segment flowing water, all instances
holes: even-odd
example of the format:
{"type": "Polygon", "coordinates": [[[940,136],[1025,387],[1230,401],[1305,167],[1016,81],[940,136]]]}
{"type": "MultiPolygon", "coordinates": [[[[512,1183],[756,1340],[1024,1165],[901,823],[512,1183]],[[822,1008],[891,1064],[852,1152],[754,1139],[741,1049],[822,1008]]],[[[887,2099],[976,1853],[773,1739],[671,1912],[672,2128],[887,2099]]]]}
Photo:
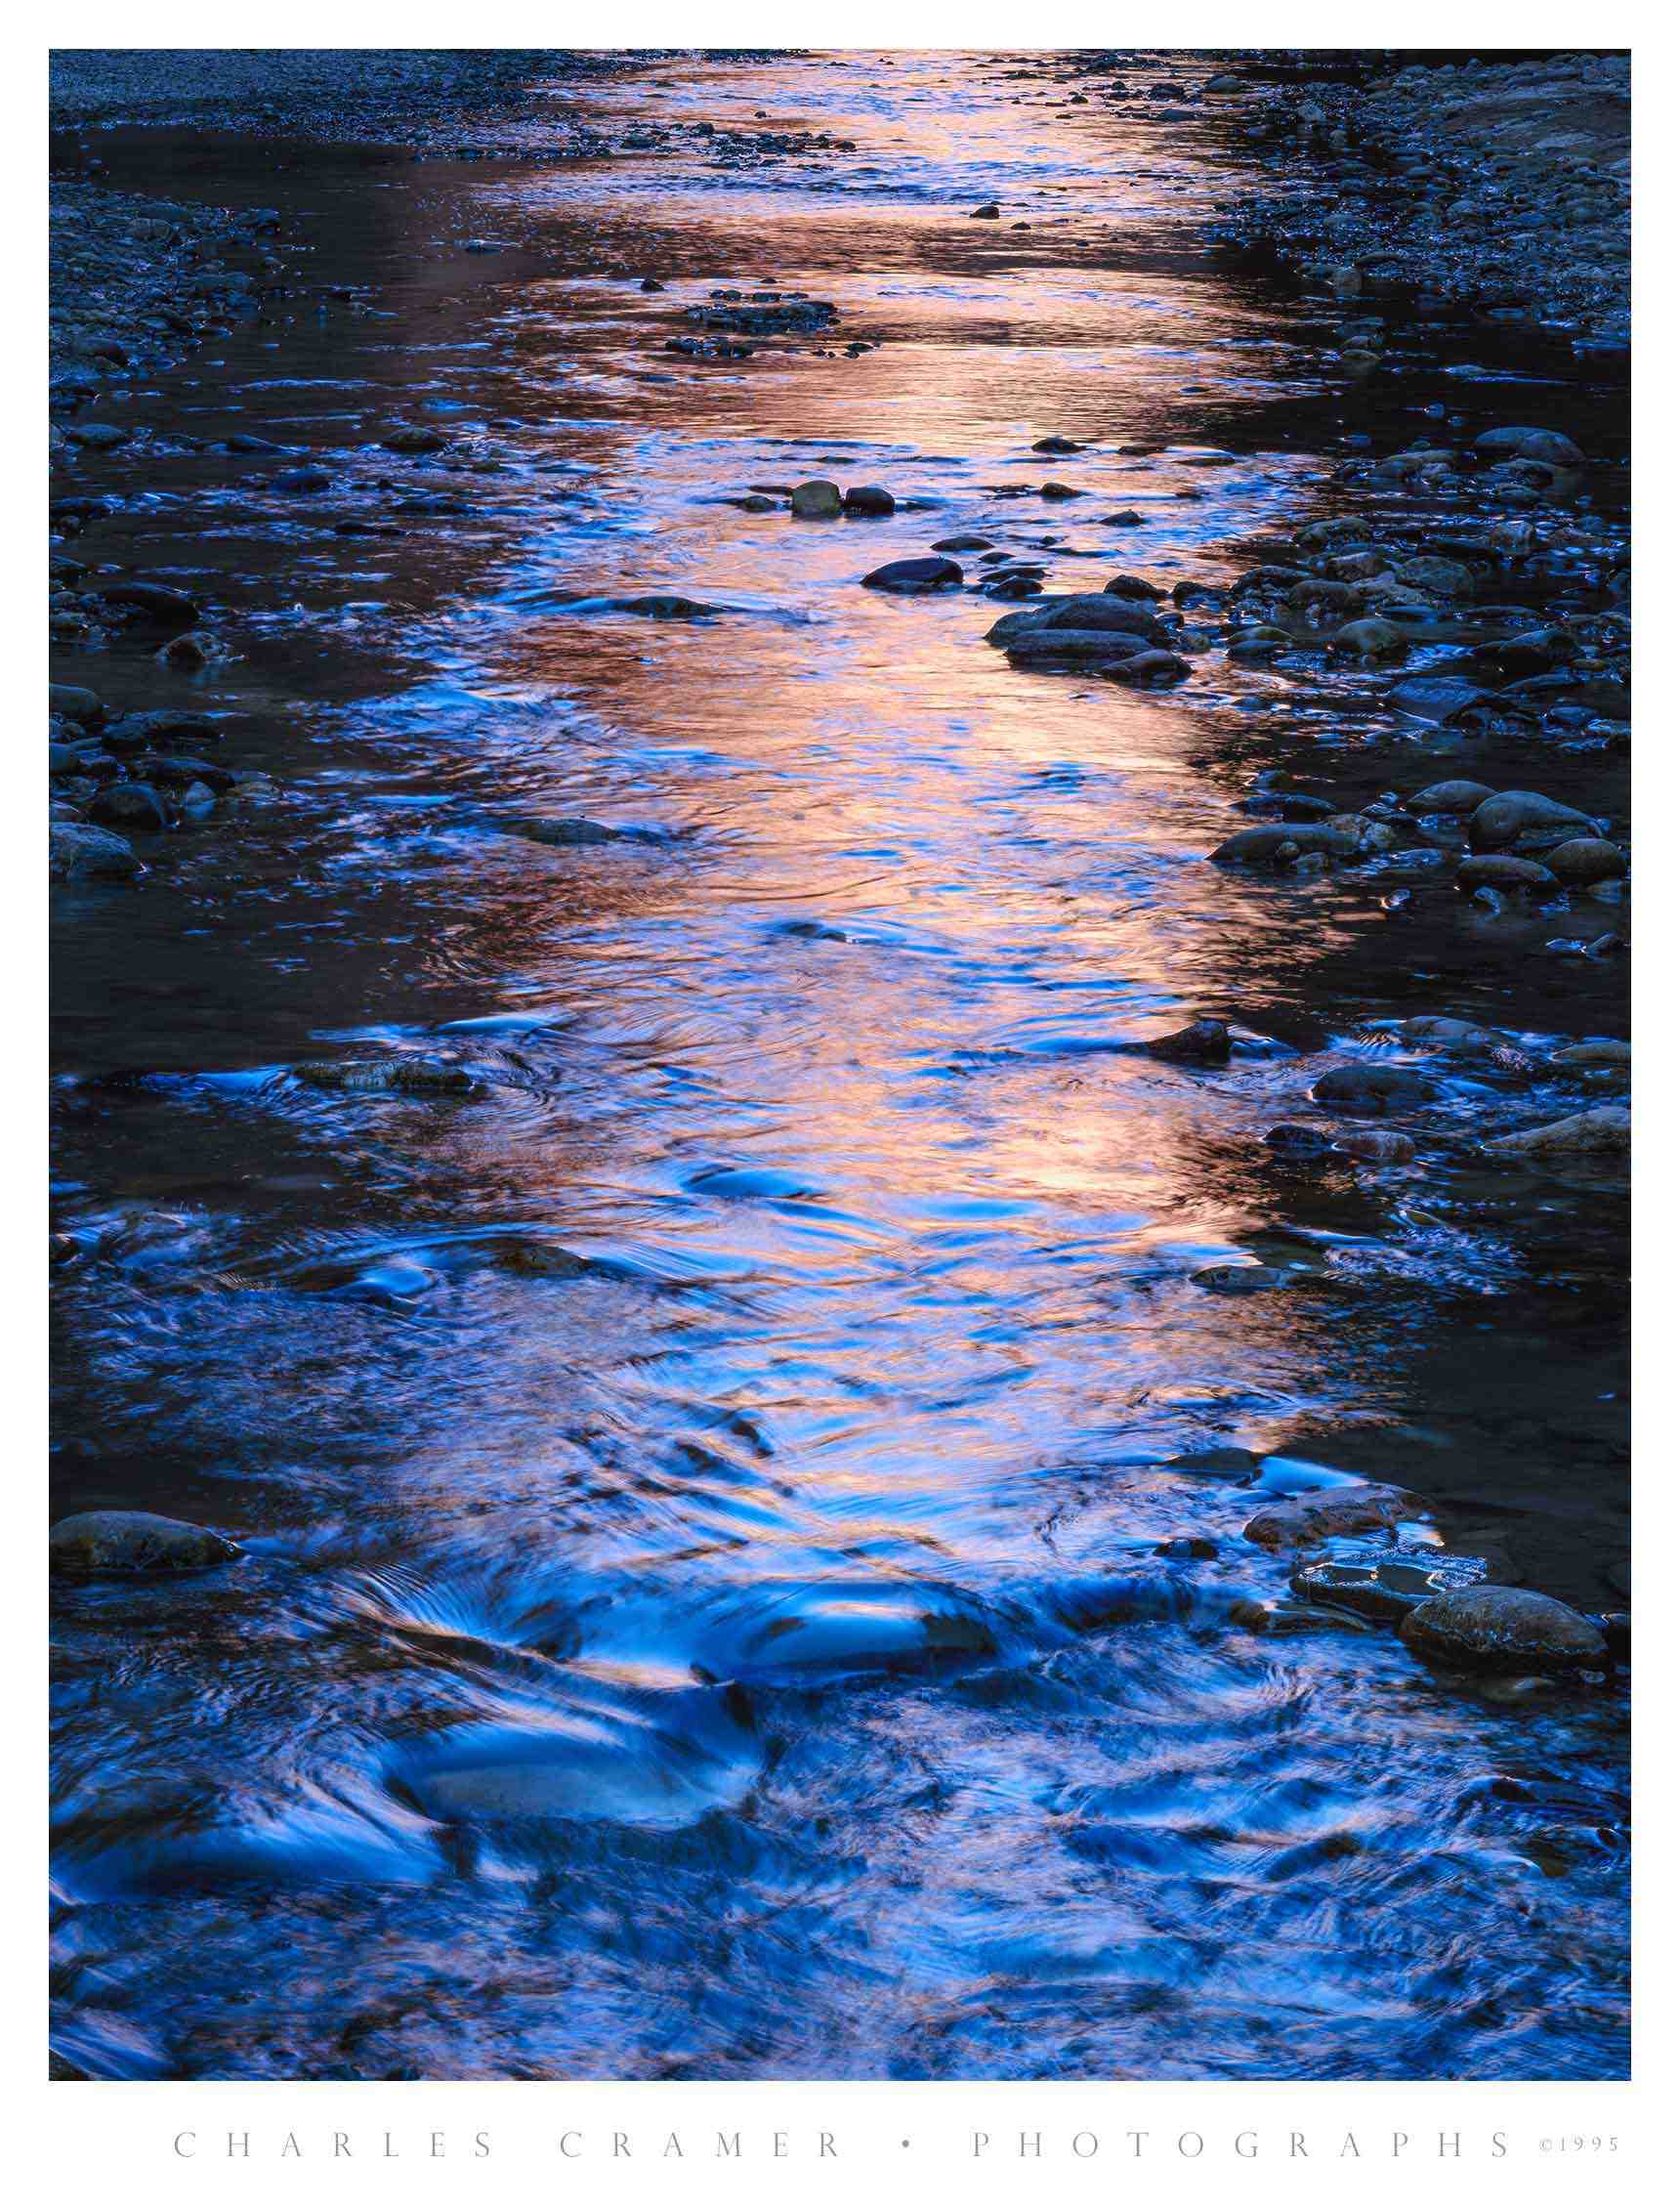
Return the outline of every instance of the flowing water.
{"type": "MultiPolygon", "coordinates": [[[[1281,768],[1348,803],[1500,759],[1375,712],[1368,677],[1289,677],[1210,657],[1170,696],[1016,670],[981,639],[1001,609],[968,591],[905,602],[857,587],[865,571],[959,531],[1043,564],[1050,587],[1233,577],[1246,541],[1323,513],[1336,441],[1448,397],[1470,420],[1617,418],[1563,352],[1531,374],[1491,330],[1437,328],[1355,419],[1301,340],[1306,309],[1223,267],[1202,227],[1242,186],[1213,128],[1136,119],[989,56],[672,63],[581,96],[606,120],[824,131],[850,147],[729,167],[688,129],[612,159],[376,165],[347,153],[260,169],[181,134],[112,141],[116,180],[278,208],[308,247],[295,293],[128,399],[153,436],[84,470],[124,501],[87,552],[195,591],[239,656],[189,683],[134,646],[61,661],[118,706],[184,701],[228,716],[220,759],[274,776],[279,802],[152,842],[141,884],[59,891],[55,1028],[56,1508],[145,1507],[227,1527],[245,1554],[199,1576],[66,1585],[56,1593],[55,1982],[60,2061],[86,2076],[1610,2076],[1627,2066],[1625,1697],[1435,1676],[1388,1629],[1293,1609],[1283,1561],[1240,1538],[1257,1503],[1346,1472],[1401,1480],[1427,1500],[1411,1537],[1504,1554],[1520,1576],[1595,1609],[1625,1588],[1624,1201],[1612,1186],[1499,1180],[1472,1158],[1489,1113],[1544,1111],[1546,1081],[1449,1067],[1411,1168],[1291,1174],[1260,1142],[1335,1053],[1396,1049],[1385,1020],[1441,1010],[1546,1040],[1626,1032],[1621,980],[1442,901],[1411,913],[1358,872],[1287,887],[1207,866],[1258,771],[1281,768]],[[805,290],[839,310],[831,329],[707,361],[664,349],[720,288],[805,290]],[[897,515],[819,523],[729,502],[814,476],[888,487],[897,515]],[[294,1070],[345,1058],[449,1060],[472,1089],[326,1087],[294,1070]],[[1116,1047],[1210,1013],[1241,1029],[1228,1068],[1173,1066],[1116,1047]],[[1287,1295],[1209,1295],[1196,1272],[1250,1255],[1303,1269],[1287,1295]],[[331,491],[284,496],[273,458],[214,448],[239,431],[330,465],[331,491]],[[706,622],[649,620],[590,602],[660,591],[727,609],[706,622]],[[445,428],[450,455],[398,460],[375,446],[399,421],[445,428]],[[549,845],[520,828],[581,817],[630,833],[549,845]]],[[[1598,790],[1602,757],[1549,759],[1554,793],[1598,790]]]]}

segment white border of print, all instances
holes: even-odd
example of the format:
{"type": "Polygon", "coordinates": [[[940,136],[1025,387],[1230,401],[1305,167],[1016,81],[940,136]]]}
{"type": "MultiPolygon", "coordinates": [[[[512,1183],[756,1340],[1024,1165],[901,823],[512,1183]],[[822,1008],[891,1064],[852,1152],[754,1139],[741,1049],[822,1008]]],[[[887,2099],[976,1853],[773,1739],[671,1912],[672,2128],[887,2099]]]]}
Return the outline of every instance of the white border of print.
{"type": "MultiPolygon", "coordinates": [[[[10,1814],[0,1836],[15,1960],[0,2024],[0,2172],[16,2199],[124,2208],[186,2200],[898,2201],[958,2188],[964,2202],[1483,2198],[1578,2202],[1650,2180],[1671,2160],[1675,1887],[1659,1867],[1677,1841],[1661,1615],[1654,1560],[1640,1640],[1635,1887],[1639,1996],[1633,2084],[46,2084],[39,1897],[45,1879],[42,1699],[15,1683],[43,1679],[45,1572],[31,1533],[9,1544],[10,1814]]],[[[704,9],[621,0],[610,11],[613,44],[1079,47],[1168,40],[1173,46],[1635,44],[1639,361],[1659,362],[1665,386],[1674,354],[1671,255],[1673,31],[1657,32],[1655,12],[1575,7],[1397,7],[1390,17],[1321,5],[1183,5],[1168,10],[864,0],[797,14],[720,0],[704,9]]],[[[40,792],[3,808],[14,862],[4,870],[14,1047],[32,1038],[27,1070],[1,1094],[12,1228],[3,1287],[7,1379],[26,1448],[13,1468],[15,1517],[39,1493],[45,1439],[43,1226],[45,957],[37,849],[40,792]]],[[[41,70],[49,45],[265,43],[261,15],[232,21],[225,8],[24,7],[8,35],[6,165],[13,341],[0,357],[14,448],[32,446],[43,414],[46,129],[41,70]]],[[[1668,1565],[1676,1553],[1666,1406],[1657,1396],[1668,1330],[1658,1263],[1674,1243],[1672,1142],[1642,1137],[1638,1164],[1636,1463],[1640,1552],[1668,1565]]],[[[599,45],[606,22],[586,10],[532,6],[290,6],[284,44],[599,45]]],[[[1643,404],[1646,377],[1636,379],[1641,634],[1671,574],[1673,423],[1643,404]]],[[[1641,1098],[1676,1094],[1675,1020],[1638,977],[1673,971],[1672,893],[1649,888],[1640,900],[1637,966],[1641,1098]]],[[[1680,822],[1679,737],[1650,721],[1636,771],[1637,818],[1654,842],[1680,822]]],[[[4,540],[6,602],[25,623],[40,587],[40,530],[34,499],[14,499],[4,540]]]]}

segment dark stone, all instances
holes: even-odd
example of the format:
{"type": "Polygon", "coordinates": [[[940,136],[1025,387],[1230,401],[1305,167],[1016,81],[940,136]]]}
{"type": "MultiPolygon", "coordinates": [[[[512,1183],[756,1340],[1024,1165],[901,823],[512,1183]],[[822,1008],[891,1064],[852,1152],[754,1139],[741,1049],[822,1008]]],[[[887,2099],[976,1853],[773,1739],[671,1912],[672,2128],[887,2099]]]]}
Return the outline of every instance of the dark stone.
{"type": "Polygon", "coordinates": [[[1330,1558],[1314,1559],[1298,1567],[1290,1579],[1291,1592],[1303,1599],[1391,1622],[1404,1618],[1433,1594],[1482,1584],[1490,1577],[1486,1561],[1421,1546],[1398,1545],[1365,1561],[1343,1561],[1330,1558]]]}
{"type": "Polygon", "coordinates": [[[1431,1092],[1427,1084],[1414,1074],[1403,1068],[1374,1064],[1354,1063],[1330,1068],[1312,1086],[1313,1099],[1332,1110],[1351,1113],[1382,1115],[1413,1108],[1427,1101],[1431,1092]]]}
{"type": "Polygon", "coordinates": [[[136,581],[103,585],[89,594],[101,609],[129,625],[147,625],[184,631],[192,628],[200,613],[193,601],[184,593],[166,586],[136,581]]]}
{"type": "Polygon", "coordinates": [[[202,1568],[235,1558],[240,1552],[235,1544],[211,1529],[147,1512],[124,1510],[96,1510],[67,1517],[52,1527],[49,1537],[50,1569],[56,1574],[88,1575],[109,1572],[164,1572],[202,1568]]]}
{"type": "Polygon", "coordinates": [[[334,480],[330,472],[318,467],[302,466],[279,473],[273,480],[273,488],[287,495],[314,495],[331,488],[334,480]]]}
{"type": "Polygon", "coordinates": [[[1333,1146],[1329,1138],[1316,1127],[1295,1123],[1284,1123],[1269,1130],[1264,1138],[1267,1146],[1282,1156],[1319,1156],[1331,1153],[1333,1146]]]}
{"type": "Polygon", "coordinates": [[[100,789],[87,807],[88,818],[95,823],[126,829],[152,832],[162,830],[167,825],[167,814],[157,793],[144,783],[110,783],[100,789]]]}
{"type": "Polygon", "coordinates": [[[862,586],[892,594],[904,595],[925,594],[962,586],[963,572],[955,562],[941,556],[891,562],[862,577],[862,586]]]}
{"type": "Polygon", "coordinates": [[[1218,1019],[1203,1018],[1174,1033],[1149,1040],[1142,1046],[1149,1055],[1168,1061],[1214,1064],[1228,1062],[1231,1052],[1231,1038],[1226,1024],[1218,1019]]]}
{"type": "Polygon", "coordinates": [[[1600,1668],[1609,1657],[1605,1637],[1591,1621],[1554,1599],[1530,1591],[1506,1587],[1482,1587],[1435,1594],[1408,1614],[1401,1626],[1402,1636],[1418,1651],[1449,1663],[1520,1673],[1600,1668]]]}
{"type": "Polygon", "coordinates": [[[846,513],[865,517],[888,517],[896,511],[896,502],[892,494],[878,485],[849,488],[844,495],[843,509],[846,513]]]}

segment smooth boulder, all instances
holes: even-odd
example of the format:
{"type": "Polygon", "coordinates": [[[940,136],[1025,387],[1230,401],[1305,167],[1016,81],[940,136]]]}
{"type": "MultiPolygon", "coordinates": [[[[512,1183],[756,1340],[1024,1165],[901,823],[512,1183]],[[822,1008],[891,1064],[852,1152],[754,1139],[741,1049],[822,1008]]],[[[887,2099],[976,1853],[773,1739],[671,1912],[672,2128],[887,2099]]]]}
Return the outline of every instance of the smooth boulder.
{"type": "Polygon", "coordinates": [[[127,1510],[96,1510],[73,1515],[58,1522],[49,1533],[50,1569],[55,1573],[159,1572],[198,1569],[230,1560],[241,1553],[236,1544],[211,1529],[149,1512],[127,1510]]]}
{"type": "Polygon", "coordinates": [[[1409,1613],[1400,1627],[1402,1637],[1418,1652],[1447,1661],[1512,1672],[1560,1671],[1603,1666],[1610,1651],[1600,1630],[1586,1618],[1555,1599],[1528,1590],[1504,1587],[1481,1587],[1436,1593],[1409,1613]]]}

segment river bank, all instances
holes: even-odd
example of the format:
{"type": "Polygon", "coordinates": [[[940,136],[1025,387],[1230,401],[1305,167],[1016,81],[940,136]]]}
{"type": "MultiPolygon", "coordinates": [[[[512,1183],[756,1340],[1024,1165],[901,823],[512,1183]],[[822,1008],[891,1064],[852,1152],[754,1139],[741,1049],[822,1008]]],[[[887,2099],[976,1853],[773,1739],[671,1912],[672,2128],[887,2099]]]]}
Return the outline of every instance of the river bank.
{"type": "Polygon", "coordinates": [[[64,2075],[1611,2075],[1625,2059],[1626,390],[1590,349],[1402,289],[1322,304],[1230,251],[1252,173],[1241,106],[1197,58],[841,57],[686,61],[580,86],[558,133],[581,157],[256,159],[206,132],[109,135],[101,190],[208,210],[266,296],[56,417],[129,430],[63,452],[66,611],[55,658],[56,968],[57,1922],[64,2075]],[[127,852],[122,880],[75,863],[95,830],[127,852]]]}

